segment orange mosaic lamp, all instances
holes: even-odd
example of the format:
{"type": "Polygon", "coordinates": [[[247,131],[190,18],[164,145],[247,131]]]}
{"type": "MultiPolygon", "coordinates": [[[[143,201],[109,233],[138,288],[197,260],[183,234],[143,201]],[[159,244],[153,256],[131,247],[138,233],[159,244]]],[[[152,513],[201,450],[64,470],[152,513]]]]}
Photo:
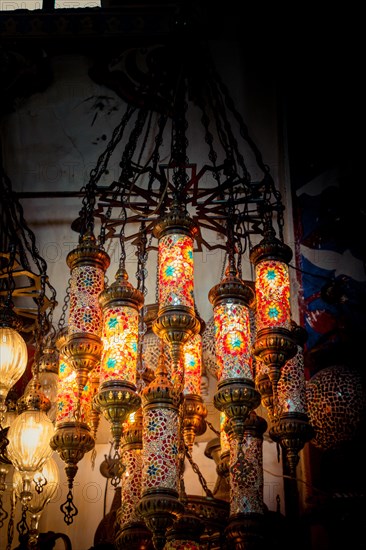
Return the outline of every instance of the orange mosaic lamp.
{"type": "Polygon", "coordinates": [[[51,448],[57,452],[66,465],[65,470],[68,482],[68,492],[66,500],[60,507],[64,515],[64,520],[67,525],[73,523],[74,517],[78,514],[78,510],[73,501],[73,484],[78,468],[78,463],[86,453],[94,448],[95,442],[88,424],[90,408],[89,386],[87,381],[86,385],[80,390],[76,372],[62,352],[68,337],[67,327],[65,327],[58,337],[56,344],[59,351],[59,381],[58,388],[55,433],[50,441],[51,448]]]}
{"type": "MultiPolygon", "coordinates": [[[[157,318],[153,325],[154,332],[162,339],[169,344],[172,361],[172,374],[184,369],[183,356],[184,345],[193,335],[198,333],[200,329],[200,324],[195,314],[194,307],[194,274],[193,251],[194,237],[197,232],[197,227],[194,222],[185,211],[180,209],[177,205],[173,205],[171,212],[157,222],[154,228],[154,235],[159,241],[158,289],[159,295],[159,309],[157,318]]],[[[184,380],[184,373],[181,373],[181,380],[184,380]]],[[[176,391],[182,391],[182,387],[176,391]]]]}
{"type": "Polygon", "coordinates": [[[288,265],[292,257],[291,248],[275,237],[275,231],[271,228],[265,231],[264,237],[260,243],[253,247],[250,253],[250,259],[255,267],[256,321],[257,333],[254,348],[255,355],[261,359],[267,367],[267,373],[272,385],[274,404],[276,409],[277,397],[277,384],[281,373],[281,369],[288,359],[294,356],[297,350],[296,344],[291,333],[290,283],[288,265]]]}
{"type": "Polygon", "coordinates": [[[227,417],[232,420],[239,438],[242,438],[244,422],[250,411],[258,406],[260,402],[260,396],[255,387],[252,370],[251,357],[251,345],[249,308],[253,301],[254,297],[252,289],[239,278],[232,260],[227,268],[224,279],[210,290],[209,299],[213,306],[214,312],[216,356],[219,367],[218,372],[218,388],[214,398],[215,407],[220,411],[224,411],[227,417]]]}
{"type": "MultiPolygon", "coordinates": [[[[196,334],[184,345],[184,382],[183,389],[184,403],[183,426],[183,439],[191,455],[194,447],[193,446],[196,436],[203,435],[207,428],[205,419],[207,415],[207,409],[203,401],[201,394],[202,355],[202,338],[201,334],[196,334]]],[[[203,320],[201,323],[201,331],[204,329],[203,320]]]]}
{"type": "Polygon", "coordinates": [[[100,373],[100,386],[95,398],[96,406],[101,410],[111,426],[115,449],[119,448],[122,432],[122,425],[130,414],[139,408],[141,400],[136,391],[136,375],[138,348],[138,333],[139,311],[143,304],[143,294],[129,283],[127,273],[123,267],[118,269],[115,282],[102,292],[98,298],[103,312],[103,331],[102,335],[103,349],[100,373]]]}

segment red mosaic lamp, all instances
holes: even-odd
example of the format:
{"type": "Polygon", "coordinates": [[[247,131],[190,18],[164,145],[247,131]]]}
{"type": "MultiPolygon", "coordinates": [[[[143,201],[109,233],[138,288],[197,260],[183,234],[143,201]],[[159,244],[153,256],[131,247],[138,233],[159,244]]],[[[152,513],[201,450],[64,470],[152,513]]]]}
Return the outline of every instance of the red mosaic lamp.
{"type": "Polygon", "coordinates": [[[183,438],[189,452],[192,454],[193,446],[196,437],[204,434],[207,427],[206,423],[207,409],[203,401],[201,394],[202,356],[202,338],[201,334],[204,329],[204,322],[200,319],[201,327],[201,332],[193,336],[184,346],[184,380],[183,397],[184,401],[183,408],[183,438]]]}
{"type": "Polygon", "coordinates": [[[266,372],[272,385],[274,407],[276,411],[277,397],[277,384],[281,374],[281,369],[288,359],[294,356],[297,350],[297,346],[291,333],[290,281],[288,265],[292,257],[292,252],[289,246],[276,238],[274,229],[270,227],[264,231],[264,237],[259,244],[253,247],[250,253],[250,259],[255,267],[256,321],[257,332],[254,347],[254,353],[267,367],[266,372]]]}
{"type": "Polygon", "coordinates": [[[95,442],[88,423],[89,419],[89,405],[90,399],[88,398],[89,388],[88,383],[80,390],[76,372],[69,362],[63,351],[68,338],[68,327],[64,327],[60,333],[56,343],[59,353],[59,381],[58,388],[55,433],[50,442],[51,448],[56,451],[66,465],[65,470],[68,482],[68,492],[66,500],[60,507],[64,515],[64,520],[67,525],[73,523],[74,517],[78,514],[78,510],[73,501],[73,484],[78,468],[78,463],[86,453],[94,448],[95,442]]]}
{"type": "MultiPolygon", "coordinates": [[[[169,345],[171,357],[172,379],[184,381],[184,367],[183,356],[185,343],[200,331],[200,323],[195,313],[193,292],[194,288],[194,274],[193,251],[194,238],[197,233],[197,227],[186,211],[175,202],[172,207],[170,212],[156,223],[154,229],[154,235],[159,241],[158,289],[159,297],[159,308],[157,317],[153,325],[153,331],[169,345]]],[[[184,388],[180,387],[176,389],[179,392],[184,388]]]]}
{"type": "Polygon", "coordinates": [[[260,396],[255,387],[253,376],[251,360],[251,345],[249,308],[254,298],[252,289],[239,278],[237,270],[234,264],[234,258],[231,257],[223,280],[209,291],[209,299],[213,306],[214,311],[216,354],[218,365],[218,384],[217,391],[214,397],[214,404],[217,409],[224,412],[235,428],[238,438],[241,439],[243,434],[244,422],[251,410],[255,409],[260,404],[260,396]]]}
{"type": "Polygon", "coordinates": [[[139,311],[143,304],[144,299],[143,294],[129,283],[127,273],[122,264],[117,272],[115,282],[100,294],[99,301],[103,311],[103,332],[102,336],[103,350],[101,364],[99,389],[95,397],[96,404],[110,424],[115,450],[119,448],[122,432],[122,425],[126,420],[129,414],[137,410],[141,404],[141,400],[136,390],[136,374],[138,350],[138,339],[139,311]]]}

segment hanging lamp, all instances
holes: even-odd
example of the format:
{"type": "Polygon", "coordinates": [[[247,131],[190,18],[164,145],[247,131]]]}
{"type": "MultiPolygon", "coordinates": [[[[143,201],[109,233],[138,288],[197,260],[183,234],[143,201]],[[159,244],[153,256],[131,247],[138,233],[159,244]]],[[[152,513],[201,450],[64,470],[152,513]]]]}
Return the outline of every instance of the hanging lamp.
{"type": "Polygon", "coordinates": [[[255,267],[256,320],[256,336],[254,348],[254,352],[264,364],[272,386],[274,405],[274,415],[276,415],[277,399],[277,386],[281,373],[281,369],[288,359],[295,355],[297,347],[291,333],[290,285],[288,265],[292,257],[292,252],[289,246],[276,238],[274,229],[270,226],[265,228],[263,240],[250,250],[250,260],[255,267]]]}

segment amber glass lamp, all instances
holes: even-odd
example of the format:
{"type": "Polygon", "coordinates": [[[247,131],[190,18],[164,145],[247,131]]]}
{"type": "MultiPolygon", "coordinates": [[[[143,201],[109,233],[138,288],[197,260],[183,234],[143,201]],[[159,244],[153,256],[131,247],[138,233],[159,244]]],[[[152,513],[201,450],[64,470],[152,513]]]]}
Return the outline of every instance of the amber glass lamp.
{"type": "Polygon", "coordinates": [[[42,468],[43,464],[52,456],[52,450],[50,444],[50,440],[54,433],[54,425],[46,413],[50,406],[50,402],[41,391],[36,377],[34,377],[28,389],[27,393],[18,400],[17,407],[20,414],[16,418],[9,428],[7,436],[9,442],[7,448],[7,454],[15,469],[21,473],[25,490],[31,479],[36,471],[42,468]]]}
{"type": "Polygon", "coordinates": [[[29,484],[27,484],[26,491],[24,489],[23,478],[20,472],[14,470],[13,481],[13,485],[17,496],[25,507],[27,512],[31,518],[29,529],[29,535],[28,546],[31,548],[36,547],[38,539],[39,533],[38,529],[39,523],[43,510],[53,497],[58,489],[59,477],[59,472],[58,467],[54,459],[50,456],[39,471],[35,472],[29,484]]]}
{"type": "Polygon", "coordinates": [[[10,389],[21,377],[25,371],[28,357],[27,348],[25,341],[16,329],[21,326],[15,315],[9,307],[1,306],[0,309],[0,425],[2,421],[2,417],[6,411],[5,400],[10,389]]]}

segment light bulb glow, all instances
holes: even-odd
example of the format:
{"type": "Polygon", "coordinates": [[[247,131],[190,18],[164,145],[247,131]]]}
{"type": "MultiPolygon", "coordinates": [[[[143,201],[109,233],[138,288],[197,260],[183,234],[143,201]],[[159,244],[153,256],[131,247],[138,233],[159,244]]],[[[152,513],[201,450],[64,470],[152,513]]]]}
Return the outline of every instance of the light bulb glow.
{"type": "Polygon", "coordinates": [[[0,327],[0,396],[5,398],[10,388],[20,379],[26,368],[28,355],[26,343],[20,334],[14,329],[6,327],[0,327]]]}
{"type": "Polygon", "coordinates": [[[20,414],[9,428],[7,437],[9,441],[7,449],[8,455],[15,468],[21,471],[33,472],[40,468],[45,461],[53,454],[49,442],[54,433],[54,427],[51,421],[43,411],[26,410],[20,414]]]}

